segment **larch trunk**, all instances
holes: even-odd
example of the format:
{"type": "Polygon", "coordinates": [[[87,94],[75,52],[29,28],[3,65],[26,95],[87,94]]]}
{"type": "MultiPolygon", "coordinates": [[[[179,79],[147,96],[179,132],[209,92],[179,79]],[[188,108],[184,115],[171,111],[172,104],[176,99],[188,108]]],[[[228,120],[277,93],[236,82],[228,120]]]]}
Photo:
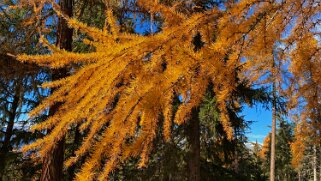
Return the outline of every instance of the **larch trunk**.
{"type": "Polygon", "coordinates": [[[191,119],[188,124],[187,127],[187,131],[188,141],[190,145],[190,147],[188,157],[188,168],[189,174],[188,172],[189,177],[188,181],[200,181],[200,132],[200,121],[198,115],[199,110],[197,109],[193,109],[191,119]]]}
{"type": "Polygon", "coordinates": [[[276,110],[277,112],[276,103],[276,87],[275,70],[275,60],[273,60],[272,73],[272,77],[273,81],[272,86],[272,125],[271,142],[271,150],[270,167],[270,181],[274,181],[275,179],[275,154],[276,132],[276,110]]]}
{"type": "MultiPolygon", "coordinates": [[[[59,181],[63,180],[63,169],[64,153],[64,149],[65,139],[63,138],[56,143],[51,152],[47,153],[43,159],[41,179],[39,180],[44,181],[59,181]]],[[[67,22],[63,18],[59,18],[59,22],[57,32],[57,38],[56,45],[62,49],[69,51],[73,50],[72,49],[72,40],[73,30],[68,27],[67,22]]],[[[59,3],[62,12],[67,15],[71,17],[73,13],[73,0],[60,0],[59,3]]],[[[58,69],[52,70],[52,81],[57,80],[66,77],[68,70],[64,68],[62,69],[58,69]]],[[[51,107],[49,111],[49,115],[55,114],[61,105],[61,103],[58,103],[51,107]]],[[[47,131],[50,132],[50,130],[47,131]]]]}

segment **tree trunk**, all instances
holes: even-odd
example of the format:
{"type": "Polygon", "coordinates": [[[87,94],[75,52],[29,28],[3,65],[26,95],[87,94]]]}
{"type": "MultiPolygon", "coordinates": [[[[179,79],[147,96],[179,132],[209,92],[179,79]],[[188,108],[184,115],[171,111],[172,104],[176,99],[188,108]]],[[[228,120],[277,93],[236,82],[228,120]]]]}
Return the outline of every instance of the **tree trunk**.
{"type": "Polygon", "coordinates": [[[21,87],[22,81],[19,79],[16,86],[13,98],[13,101],[12,101],[10,110],[8,110],[9,114],[8,119],[8,123],[6,129],[2,146],[0,149],[0,180],[4,180],[3,175],[4,177],[4,170],[7,160],[7,154],[12,150],[11,143],[11,137],[12,139],[14,125],[17,114],[17,110],[19,106],[19,104],[21,97],[21,87]]]}
{"type": "Polygon", "coordinates": [[[275,141],[276,129],[276,88],[275,71],[274,73],[275,65],[275,60],[273,60],[272,73],[272,77],[273,81],[272,86],[272,125],[271,142],[271,150],[270,167],[270,181],[274,181],[275,179],[275,147],[276,139],[275,141]]]}
{"type": "Polygon", "coordinates": [[[198,115],[199,109],[193,108],[192,113],[191,119],[189,122],[187,126],[187,131],[188,141],[190,145],[189,149],[188,160],[188,165],[189,181],[200,181],[200,121],[198,115]]]}
{"type": "Polygon", "coordinates": [[[6,154],[7,152],[11,151],[10,145],[10,141],[13,134],[13,130],[16,117],[17,113],[17,109],[19,106],[20,97],[21,93],[21,85],[22,81],[20,80],[19,80],[15,83],[17,84],[15,90],[13,100],[11,104],[11,107],[9,111],[8,122],[5,133],[5,136],[1,150],[2,154],[6,154]]]}
{"type": "Polygon", "coordinates": [[[270,181],[274,181],[275,179],[275,142],[276,126],[276,117],[275,113],[276,114],[275,108],[273,105],[272,112],[272,126],[271,143],[271,151],[270,172],[270,181]]]}
{"type": "Polygon", "coordinates": [[[321,181],[321,146],[320,144],[319,151],[319,155],[320,153],[319,158],[319,165],[320,163],[319,168],[319,180],[321,181]]]}
{"type": "MultiPolygon", "coordinates": [[[[63,180],[63,172],[64,150],[64,144],[65,140],[63,137],[43,159],[42,172],[40,180],[43,181],[59,181],[63,180]]],[[[72,40],[73,30],[69,28],[66,22],[63,18],[59,18],[59,22],[57,32],[57,38],[56,45],[62,49],[70,51],[72,50],[72,40]]],[[[71,17],[73,13],[73,0],[60,0],[59,3],[62,12],[67,15],[71,17]]],[[[68,70],[64,68],[62,69],[58,69],[52,70],[52,81],[57,80],[66,77],[68,70]]],[[[61,103],[58,103],[51,107],[49,111],[49,115],[52,115],[56,113],[58,109],[61,105],[61,103]]],[[[50,130],[47,131],[50,132],[50,130]]]]}
{"type": "Polygon", "coordinates": [[[313,180],[316,181],[317,181],[317,151],[315,143],[313,146],[313,180]]]}
{"type": "Polygon", "coordinates": [[[52,151],[45,156],[43,160],[42,167],[41,181],[62,181],[63,179],[63,170],[64,150],[64,139],[63,139],[59,141],[52,150],[52,151]]]}
{"type": "Polygon", "coordinates": [[[239,130],[238,132],[237,128],[234,128],[234,134],[235,134],[233,142],[234,142],[235,149],[234,152],[235,155],[233,163],[233,168],[234,172],[238,174],[239,172],[239,160],[242,160],[242,154],[239,155],[238,152],[239,151],[238,148],[239,130]]]}

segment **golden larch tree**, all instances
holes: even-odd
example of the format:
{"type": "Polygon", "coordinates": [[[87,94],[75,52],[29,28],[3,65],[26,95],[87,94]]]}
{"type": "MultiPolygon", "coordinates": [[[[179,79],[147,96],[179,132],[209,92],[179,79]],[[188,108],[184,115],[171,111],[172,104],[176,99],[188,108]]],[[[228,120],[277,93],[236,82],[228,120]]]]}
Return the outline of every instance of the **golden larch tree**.
{"type": "Polygon", "coordinates": [[[89,35],[90,39],[85,39],[84,43],[96,48],[94,53],[78,53],[68,52],[51,45],[42,37],[42,42],[52,50],[52,54],[31,56],[25,55],[18,56],[19,60],[32,62],[55,69],[65,67],[76,63],[82,64],[81,68],[68,77],[44,84],[44,88],[56,88],[55,92],[30,113],[30,117],[34,117],[58,102],[62,104],[56,113],[43,122],[34,126],[33,130],[52,130],[48,135],[24,147],[25,151],[34,149],[39,151],[39,157],[45,155],[68,131],[71,126],[77,124],[86,136],[81,145],[72,157],[64,163],[68,167],[75,163],[81,158],[86,156],[86,160],[75,180],[106,180],[110,172],[123,162],[132,157],[140,157],[139,167],[145,166],[152,148],[159,120],[163,120],[163,134],[165,139],[169,141],[172,124],[182,124],[189,120],[192,109],[200,104],[209,84],[213,85],[213,91],[217,98],[217,103],[220,114],[220,120],[229,138],[232,139],[233,131],[230,124],[226,106],[227,102],[238,104],[238,100],[231,100],[231,94],[237,85],[236,77],[249,80],[249,84],[262,80],[267,73],[272,71],[273,59],[273,51],[276,44],[281,44],[282,50],[278,52],[280,58],[286,60],[293,60],[304,47],[298,46],[294,50],[293,46],[314,29],[320,21],[317,15],[320,11],[320,2],[312,0],[302,1],[295,0],[281,1],[260,1],[254,0],[226,1],[223,6],[197,13],[192,13],[181,11],[177,8],[189,2],[178,2],[179,5],[167,6],[158,1],[138,0],[138,5],[149,11],[158,15],[164,20],[160,32],[150,35],[140,35],[121,32],[119,26],[110,7],[106,12],[106,26],[102,30],[82,23],[61,13],[58,6],[50,0],[44,1],[33,0],[24,3],[35,5],[35,13],[39,13],[41,8],[47,3],[51,4],[59,16],[65,18],[71,28],[89,35]],[[199,33],[204,44],[202,48],[195,53],[192,40],[199,33]],[[173,97],[179,95],[184,99],[173,116],[173,97]]]}

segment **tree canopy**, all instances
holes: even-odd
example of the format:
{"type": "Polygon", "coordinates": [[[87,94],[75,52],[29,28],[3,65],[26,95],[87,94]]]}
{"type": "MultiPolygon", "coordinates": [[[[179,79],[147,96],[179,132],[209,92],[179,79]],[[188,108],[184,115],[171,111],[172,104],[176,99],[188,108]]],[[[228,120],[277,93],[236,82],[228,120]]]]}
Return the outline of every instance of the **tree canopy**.
{"type": "Polygon", "coordinates": [[[20,5],[34,6],[34,15],[31,19],[39,22],[43,21],[42,8],[51,7],[58,16],[66,20],[70,27],[88,36],[82,42],[93,48],[92,52],[80,53],[67,51],[51,44],[44,34],[46,27],[39,26],[41,43],[51,49],[51,54],[31,55],[22,54],[15,57],[20,61],[34,63],[38,65],[55,69],[66,67],[71,68],[73,74],[64,78],[43,84],[43,88],[55,88],[55,91],[29,114],[31,119],[41,114],[57,103],[62,103],[57,112],[42,122],[33,126],[33,130],[51,130],[47,135],[24,147],[23,151],[37,150],[41,158],[45,155],[70,131],[71,126],[78,125],[85,137],[73,156],[69,157],[65,162],[66,168],[86,157],[80,171],[76,176],[76,180],[106,180],[112,171],[125,161],[132,157],[140,157],[138,167],[145,167],[152,149],[157,131],[161,129],[165,140],[170,141],[173,127],[190,121],[193,109],[200,106],[206,92],[210,89],[215,96],[221,125],[229,140],[233,140],[234,130],[231,121],[229,106],[237,108],[243,103],[241,98],[233,96],[241,82],[246,82],[248,86],[265,84],[278,79],[280,87],[288,84],[285,89],[292,95],[290,108],[301,108],[300,98],[305,100],[303,119],[315,120],[320,118],[320,95],[319,90],[320,80],[320,1],[316,0],[301,1],[297,0],[282,0],[260,1],[256,0],[220,1],[201,3],[186,1],[162,1],[138,0],[136,5],[161,20],[159,31],[144,35],[122,30],[113,8],[117,5],[121,6],[127,4],[109,0],[104,1],[106,22],[102,29],[88,25],[63,13],[55,2],[50,0],[21,1],[20,5]],[[281,68],[286,68],[291,75],[286,82],[281,68]],[[174,99],[180,98],[179,104],[175,105],[174,99]]]}

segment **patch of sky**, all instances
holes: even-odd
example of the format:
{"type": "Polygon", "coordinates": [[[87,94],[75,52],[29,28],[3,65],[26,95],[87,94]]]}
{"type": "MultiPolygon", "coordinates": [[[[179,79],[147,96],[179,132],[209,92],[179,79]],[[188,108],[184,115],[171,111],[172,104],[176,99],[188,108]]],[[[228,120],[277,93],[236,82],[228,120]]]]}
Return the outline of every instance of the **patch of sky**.
{"type": "Polygon", "coordinates": [[[249,9],[249,10],[246,15],[246,18],[250,18],[253,14],[255,11],[256,5],[252,5],[249,9]]]}
{"type": "Polygon", "coordinates": [[[246,136],[248,137],[248,141],[250,142],[254,142],[258,141],[259,143],[263,143],[263,140],[267,134],[271,131],[271,126],[272,114],[270,110],[266,108],[266,106],[262,104],[257,104],[251,107],[247,105],[244,105],[244,109],[243,109],[241,114],[243,114],[245,120],[252,122],[248,130],[246,130],[246,136]]]}
{"type": "Polygon", "coordinates": [[[160,30],[159,27],[160,27],[158,23],[152,22],[150,20],[150,18],[147,18],[142,15],[136,15],[136,18],[132,13],[130,16],[134,21],[134,28],[135,32],[139,34],[146,35],[151,34],[151,31],[151,30],[155,31],[153,32],[152,33],[158,32],[160,30]],[[152,26],[151,24],[152,23],[152,26]]]}

